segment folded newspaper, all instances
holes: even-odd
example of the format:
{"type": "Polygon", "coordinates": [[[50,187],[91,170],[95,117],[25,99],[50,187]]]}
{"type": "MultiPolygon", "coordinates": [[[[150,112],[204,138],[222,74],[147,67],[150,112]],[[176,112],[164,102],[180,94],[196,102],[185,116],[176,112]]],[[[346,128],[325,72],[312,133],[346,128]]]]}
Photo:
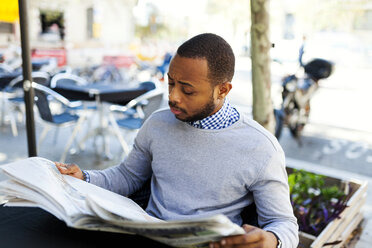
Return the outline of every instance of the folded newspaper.
{"type": "Polygon", "coordinates": [[[38,157],[33,157],[0,166],[1,171],[9,178],[0,182],[0,194],[5,200],[5,206],[18,206],[39,207],[47,211],[66,223],[70,227],[81,229],[137,234],[174,247],[204,247],[211,241],[218,240],[225,236],[245,233],[241,227],[233,223],[225,215],[218,215],[207,218],[198,219],[166,221],[150,216],[138,205],[130,199],[70,176],[60,174],[52,161],[38,157]]]}

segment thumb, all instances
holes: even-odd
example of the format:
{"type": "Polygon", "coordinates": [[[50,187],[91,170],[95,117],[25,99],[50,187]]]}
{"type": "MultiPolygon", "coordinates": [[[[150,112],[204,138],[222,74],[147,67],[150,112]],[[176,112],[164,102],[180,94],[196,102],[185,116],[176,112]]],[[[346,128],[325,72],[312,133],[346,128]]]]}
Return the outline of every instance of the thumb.
{"type": "Polygon", "coordinates": [[[248,233],[252,231],[258,227],[256,227],[251,225],[245,224],[242,226],[245,232],[248,233]]]}

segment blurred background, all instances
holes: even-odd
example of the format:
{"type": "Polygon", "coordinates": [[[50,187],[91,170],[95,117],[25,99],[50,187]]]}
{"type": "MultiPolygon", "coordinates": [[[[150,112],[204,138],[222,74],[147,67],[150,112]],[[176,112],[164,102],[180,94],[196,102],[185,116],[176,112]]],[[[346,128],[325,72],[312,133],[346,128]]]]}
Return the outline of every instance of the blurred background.
{"type": "MultiPolygon", "coordinates": [[[[252,98],[250,44],[251,13],[249,0],[190,0],[186,1],[180,0],[60,0],[56,1],[34,0],[28,2],[30,45],[34,71],[47,71],[51,76],[66,71],[84,78],[90,82],[106,81],[133,84],[156,78],[165,91],[164,106],[166,106],[166,74],[169,61],[178,46],[187,39],[199,33],[212,32],[224,37],[232,46],[237,57],[236,72],[229,100],[249,116],[252,112],[252,98]]],[[[306,62],[318,57],[333,62],[334,70],[331,76],[319,82],[319,87],[311,100],[311,113],[301,136],[301,142],[293,138],[285,126],[279,140],[289,158],[372,176],[372,115],[370,109],[372,105],[372,0],[270,0],[269,13],[270,17],[271,95],[274,107],[281,106],[282,78],[300,71],[299,58],[300,48],[304,51],[302,59],[306,62]]],[[[20,33],[17,0],[0,0],[0,54],[2,74],[16,73],[21,66],[20,33]]],[[[2,104],[0,131],[0,164],[27,157],[24,119],[21,114],[16,117],[16,133],[7,105],[2,104]]],[[[78,162],[83,166],[108,167],[120,161],[120,155],[104,160],[88,142],[85,150],[71,149],[66,160],[78,162]]],[[[48,135],[38,150],[38,155],[57,161],[72,130],[68,129],[56,135],[48,135]]],[[[41,134],[41,124],[36,123],[37,139],[41,134]]],[[[113,151],[119,146],[115,139],[111,139],[113,151]]],[[[132,139],[134,134],[124,133],[125,138],[132,139]]]]}

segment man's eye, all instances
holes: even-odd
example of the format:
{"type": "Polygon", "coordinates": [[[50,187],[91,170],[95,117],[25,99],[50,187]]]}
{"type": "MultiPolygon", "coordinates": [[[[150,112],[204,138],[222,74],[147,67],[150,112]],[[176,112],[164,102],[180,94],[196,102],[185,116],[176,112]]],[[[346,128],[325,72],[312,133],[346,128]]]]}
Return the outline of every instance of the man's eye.
{"type": "Polygon", "coordinates": [[[186,95],[193,95],[194,93],[195,92],[184,90],[181,91],[186,95]]]}

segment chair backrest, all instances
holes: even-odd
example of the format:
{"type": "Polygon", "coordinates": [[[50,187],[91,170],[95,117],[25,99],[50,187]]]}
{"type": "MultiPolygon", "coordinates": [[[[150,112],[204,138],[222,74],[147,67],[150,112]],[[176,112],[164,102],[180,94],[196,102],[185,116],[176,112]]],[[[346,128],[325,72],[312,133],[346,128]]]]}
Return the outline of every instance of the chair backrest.
{"type": "Polygon", "coordinates": [[[23,79],[23,75],[20,75],[10,81],[6,88],[6,91],[12,91],[17,88],[22,88],[23,84],[22,86],[23,79]]]}
{"type": "Polygon", "coordinates": [[[48,122],[53,122],[53,116],[51,110],[49,106],[48,94],[44,91],[36,87],[32,87],[34,88],[35,98],[35,103],[38,109],[41,119],[48,122]]]}
{"type": "Polygon", "coordinates": [[[156,89],[149,92],[147,100],[149,102],[142,108],[144,113],[144,120],[145,120],[155,111],[159,109],[163,101],[163,91],[161,91],[157,89],[156,89]]]}
{"type": "MultiPolygon", "coordinates": [[[[49,86],[50,81],[50,77],[49,73],[40,71],[35,71],[37,72],[32,72],[31,77],[32,77],[32,81],[45,86],[49,86]]],[[[7,87],[9,89],[23,88],[23,75],[20,75],[12,80],[7,87]]]]}
{"type": "Polygon", "coordinates": [[[129,102],[126,106],[129,109],[137,106],[140,105],[144,116],[143,120],[144,119],[145,120],[155,111],[161,106],[163,100],[163,96],[164,92],[158,84],[150,81],[146,82],[142,82],[140,86],[145,88],[149,91],[137,97],[129,102]]]}
{"type": "Polygon", "coordinates": [[[69,73],[57,73],[51,80],[50,87],[54,89],[57,85],[59,83],[75,85],[87,85],[88,83],[85,79],[76,75],[69,73]]]}
{"type": "MultiPolygon", "coordinates": [[[[32,86],[34,90],[35,94],[35,101],[37,108],[38,108],[41,119],[45,121],[55,123],[53,116],[53,114],[50,108],[51,99],[52,100],[58,102],[64,106],[71,107],[76,107],[76,104],[73,104],[66,98],[50,88],[39,84],[35,82],[32,82],[32,86]]],[[[80,105],[79,102],[78,105],[80,105]]]]}
{"type": "Polygon", "coordinates": [[[49,87],[50,85],[50,74],[46,72],[40,71],[36,71],[38,72],[32,72],[32,81],[42,85],[45,86],[49,87]]]}
{"type": "Polygon", "coordinates": [[[151,81],[146,81],[141,83],[140,83],[139,87],[144,89],[148,91],[153,90],[158,86],[153,82],[151,81]]]}
{"type": "Polygon", "coordinates": [[[128,196],[128,197],[134,201],[140,206],[144,209],[147,207],[151,192],[151,179],[148,179],[143,185],[140,189],[128,196]]]}

